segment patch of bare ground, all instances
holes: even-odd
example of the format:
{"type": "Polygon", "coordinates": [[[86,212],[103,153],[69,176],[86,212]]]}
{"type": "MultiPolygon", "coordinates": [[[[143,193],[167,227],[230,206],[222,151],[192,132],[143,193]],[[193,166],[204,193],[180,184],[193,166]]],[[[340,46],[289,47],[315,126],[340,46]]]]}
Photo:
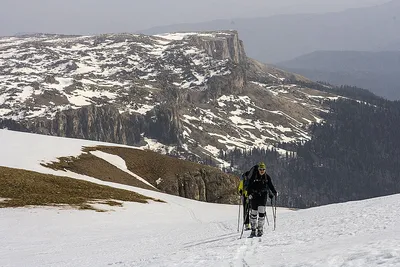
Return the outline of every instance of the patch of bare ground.
{"type": "Polygon", "coordinates": [[[94,203],[104,204],[112,206],[122,205],[121,201],[125,201],[145,203],[149,200],[159,201],[128,190],[119,189],[75,179],[71,178],[39,173],[31,171],[4,167],[0,167],[0,207],[5,207],[40,206],[47,206],[68,205],[80,209],[91,209],[99,211],[105,210],[98,210],[89,204],[94,203]]]}
{"type": "Polygon", "coordinates": [[[213,171],[222,172],[218,169],[213,167],[192,162],[164,155],[148,150],[130,149],[132,148],[118,147],[98,146],[96,147],[88,147],[83,150],[86,151],[98,150],[107,153],[119,156],[125,160],[128,169],[134,173],[146,179],[150,184],[156,185],[159,178],[167,180],[172,179],[176,179],[176,174],[188,173],[200,169],[213,169],[213,171]]]}
{"type": "MultiPolygon", "coordinates": [[[[156,189],[146,184],[129,174],[125,172],[106,161],[89,153],[85,153],[84,153],[77,157],[59,157],[57,161],[40,165],[56,170],[68,170],[80,174],[85,175],[99,179],[103,181],[119,183],[151,190],[155,190],[156,189]]],[[[86,152],[94,149],[85,149],[86,152]]]]}
{"type": "Polygon", "coordinates": [[[159,190],[165,193],[203,201],[219,203],[233,203],[234,199],[236,200],[236,185],[237,177],[225,173],[217,168],[161,154],[148,150],[143,150],[126,147],[97,146],[82,148],[83,154],[77,157],[63,157],[54,162],[41,165],[57,170],[67,170],[106,181],[136,186],[147,189],[159,190]],[[141,177],[156,188],[152,187],[106,161],[91,154],[92,151],[101,151],[105,153],[121,157],[125,162],[128,169],[132,172],[141,177]]]}

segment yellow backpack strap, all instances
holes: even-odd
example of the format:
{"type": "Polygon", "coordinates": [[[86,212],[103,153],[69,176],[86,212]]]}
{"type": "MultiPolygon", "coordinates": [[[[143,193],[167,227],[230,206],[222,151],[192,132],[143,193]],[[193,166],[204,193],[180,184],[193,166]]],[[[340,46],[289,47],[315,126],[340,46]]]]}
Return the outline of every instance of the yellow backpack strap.
{"type": "Polygon", "coordinates": [[[240,180],[238,187],[237,191],[238,189],[238,193],[240,190],[243,190],[243,180],[240,180]]]}

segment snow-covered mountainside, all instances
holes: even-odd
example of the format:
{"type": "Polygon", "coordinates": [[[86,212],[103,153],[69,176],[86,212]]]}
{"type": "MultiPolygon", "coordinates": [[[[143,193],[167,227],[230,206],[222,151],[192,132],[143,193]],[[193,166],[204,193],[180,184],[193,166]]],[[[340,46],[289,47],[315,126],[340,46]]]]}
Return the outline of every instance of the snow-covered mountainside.
{"type": "Polygon", "coordinates": [[[208,79],[215,75],[225,75],[230,73],[227,59],[214,60],[202,50],[195,46],[185,42],[173,42],[174,39],[147,36],[131,35],[81,36],[77,37],[65,36],[44,35],[21,38],[2,38],[0,43],[1,55],[2,109],[0,114],[6,118],[21,119],[43,116],[51,117],[56,111],[104,102],[117,104],[120,112],[133,112],[144,113],[157,103],[152,97],[152,90],[159,90],[162,85],[162,76],[177,87],[203,90],[208,79]],[[137,103],[127,102],[126,98],[135,87],[148,88],[149,93],[139,99],[135,99],[137,103]],[[185,69],[190,66],[192,72],[185,69]]]}
{"type": "Polygon", "coordinates": [[[0,126],[25,131],[135,145],[154,141],[164,145],[162,151],[191,154],[203,158],[211,156],[217,158],[220,150],[257,147],[269,148],[275,143],[310,139],[307,126],[320,120],[319,112],[328,112],[324,106],[324,100],[338,98],[332,95],[300,86],[297,82],[303,78],[268,67],[246,56],[243,44],[235,31],[176,33],[151,36],[128,34],[116,34],[93,36],[36,35],[0,38],[0,126]]]}

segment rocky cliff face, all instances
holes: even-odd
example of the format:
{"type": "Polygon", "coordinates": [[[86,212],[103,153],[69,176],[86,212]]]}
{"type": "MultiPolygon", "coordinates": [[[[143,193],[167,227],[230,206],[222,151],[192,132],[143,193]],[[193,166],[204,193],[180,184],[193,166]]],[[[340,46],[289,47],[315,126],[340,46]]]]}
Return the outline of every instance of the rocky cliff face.
{"type": "Polygon", "coordinates": [[[185,174],[177,176],[178,191],[180,196],[193,199],[215,203],[226,203],[237,204],[236,186],[237,180],[222,174],[220,172],[203,169],[200,169],[194,172],[189,172],[185,174]]]}
{"type": "Polygon", "coordinates": [[[179,141],[179,136],[180,122],[179,122],[176,108],[161,105],[152,110],[145,115],[137,114],[120,114],[115,107],[107,105],[99,107],[93,105],[74,110],[68,110],[57,112],[53,119],[38,118],[34,120],[22,121],[18,123],[8,120],[0,121],[0,124],[11,130],[22,130],[41,134],[84,139],[94,140],[131,145],[143,145],[143,134],[150,138],[156,139],[165,144],[177,144],[179,141]]]}
{"type": "Polygon", "coordinates": [[[220,171],[203,168],[193,169],[194,170],[175,175],[175,179],[171,179],[170,183],[164,183],[157,186],[160,190],[167,193],[201,201],[216,203],[224,203],[237,204],[238,200],[236,190],[237,178],[223,174],[220,171]]]}
{"type": "Polygon", "coordinates": [[[243,43],[240,39],[236,31],[232,31],[233,34],[220,33],[205,35],[195,35],[191,36],[190,43],[196,46],[203,48],[206,52],[209,55],[213,58],[222,60],[227,59],[231,61],[236,64],[240,64],[244,63],[247,59],[243,43]]]}
{"type": "Polygon", "coordinates": [[[106,105],[99,107],[93,105],[85,106],[79,109],[61,111],[55,114],[54,118],[50,119],[42,118],[20,122],[28,129],[33,132],[43,134],[77,138],[95,140],[102,140],[107,142],[129,144],[134,144],[140,141],[141,130],[145,129],[146,125],[145,120],[143,115],[138,115],[120,114],[115,107],[106,105]]]}

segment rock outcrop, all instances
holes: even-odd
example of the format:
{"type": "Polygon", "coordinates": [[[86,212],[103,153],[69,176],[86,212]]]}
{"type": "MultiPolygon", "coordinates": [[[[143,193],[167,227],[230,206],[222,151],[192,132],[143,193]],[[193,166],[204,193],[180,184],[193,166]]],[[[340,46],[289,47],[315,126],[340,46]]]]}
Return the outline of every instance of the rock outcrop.
{"type": "Polygon", "coordinates": [[[237,180],[235,177],[224,174],[220,171],[203,168],[194,168],[193,170],[182,173],[178,173],[173,179],[169,179],[168,183],[162,183],[156,187],[160,189],[160,190],[167,193],[201,201],[216,203],[224,203],[237,204],[237,195],[236,190],[237,180]]]}
{"type": "Polygon", "coordinates": [[[243,43],[239,38],[237,31],[231,31],[227,32],[216,33],[212,32],[208,35],[194,35],[190,37],[190,43],[203,48],[207,53],[207,54],[216,59],[227,59],[231,61],[236,64],[241,64],[245,62],[247,57],[245,51],[243,43]]]}
{"type": "Polygon", "coordinates": [[[101,141],[131,145],[143,145],[143,134],[148,137],[156,139],[165,144],[177,144],[179,141],[179,135],[180,123],[176,108],[162,105],[150,111],[146,115],[136,114],[120,114],[116,108],[112,106],[103,106],[99,107],[93,105],[74,110],[67,110],[59,112],[51,119],[40,118],[35,120],[25,121],[17,123],[11,120],[0,121],[0,126],[6,127],[11,130],[23,130],[41,134],[101,141]]]}

